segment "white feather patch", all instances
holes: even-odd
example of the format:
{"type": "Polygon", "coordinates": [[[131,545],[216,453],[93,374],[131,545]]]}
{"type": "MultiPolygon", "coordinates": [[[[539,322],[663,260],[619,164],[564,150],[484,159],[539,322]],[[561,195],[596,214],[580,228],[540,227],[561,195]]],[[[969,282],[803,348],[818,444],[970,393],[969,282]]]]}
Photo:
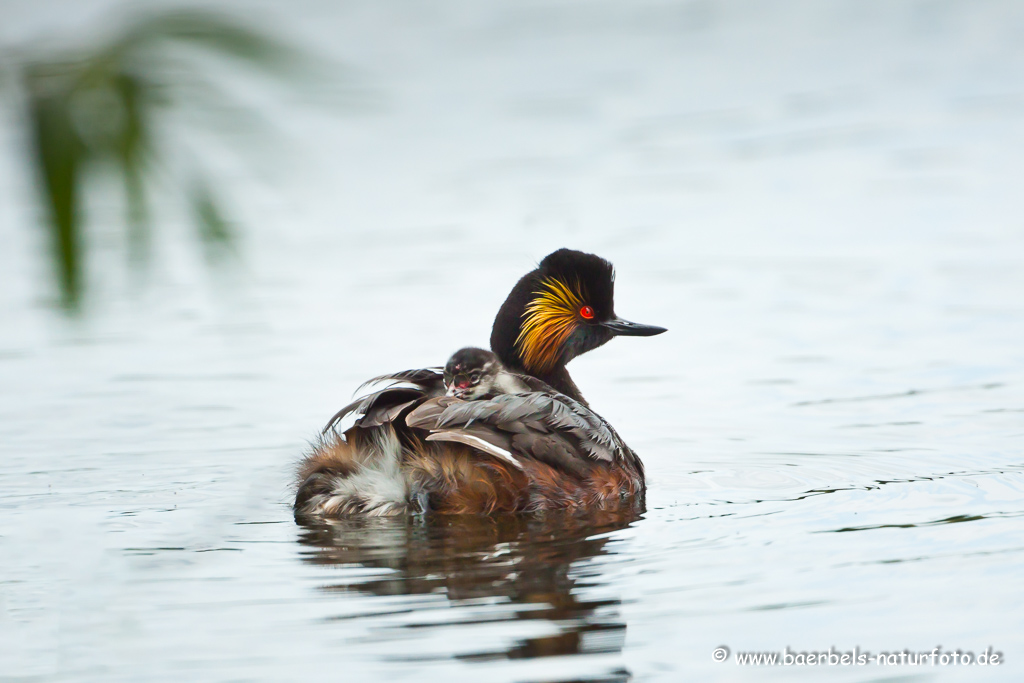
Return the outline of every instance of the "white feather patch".
{"type": "Polygon", "coordinates": [[[408,494],[407,484],[400,470],[401,446],[392,428],[383,428],[374,431],[367,453],[356,472],[346,476],[337,476],[332,479],[330,496],[318,505],[326,510],[347,511],[358,511],[373,515],[383,515],[394,514],[406,509],[408,494]]]}

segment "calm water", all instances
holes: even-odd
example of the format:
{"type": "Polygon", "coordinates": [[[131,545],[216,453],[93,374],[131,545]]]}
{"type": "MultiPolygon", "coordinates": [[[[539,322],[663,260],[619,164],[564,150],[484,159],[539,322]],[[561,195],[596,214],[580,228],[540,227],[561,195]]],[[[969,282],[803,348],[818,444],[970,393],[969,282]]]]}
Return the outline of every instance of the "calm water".
{"type": "MultiPolygon", "coordinates": [[[[286,97],[241,80],[279,132],[276,139],[226,147],[185,137],[220,173],[246,237],[238,267],[213,274],[204,269],[182,215],[168,202],[158,265],[140,288],[125,269],[117,202],[101,194],[92,202],[91,301],[80,321],[56,313],[10,108],[0,122],[0,623],[0,681],[455,680],[521,681],[1022,680],[1024,669],[1024,199],[1024,8],[1013,2],[649,2],[632,3],[301,3],[286,14],[265,13],[283,33],[348,65],[371,104],[337,113],[330,92],[286,97]],[[309,440],[363,379],[382,372],[439,363],[461,345],[486,343],[493,314],[518,276],[559,245],[597,251],[618,265],[618,313],[671,330],[657,338],[617,340],[570,366],[588,399],[642,455],[649,472],[648,510],[641,516],[364,519],[301,528],[290,518],[292,468],[309,440]],[[735,654],[763,650],[823,651],[998,650],[1007,662],[1001,667],[740,667],[735,654]],[[711,657],[722,644],[733,654],[722,664],[711,657]]],[[[102,5],[8,1],[0,9],[0,38],[8,44],[102,20],[102,5]]]]}

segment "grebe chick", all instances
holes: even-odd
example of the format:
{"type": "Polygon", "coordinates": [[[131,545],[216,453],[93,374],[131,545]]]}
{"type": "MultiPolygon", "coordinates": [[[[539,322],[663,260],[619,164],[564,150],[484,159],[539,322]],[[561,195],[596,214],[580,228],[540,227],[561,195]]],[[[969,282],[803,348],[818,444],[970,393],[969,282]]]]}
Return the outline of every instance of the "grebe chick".
{"type": "Polygon", "coordinates": [[[447,396],[454,397],[469,401],[491,398],[500,394],[514,394],[531,392],[531,388],[521,377],[506,370],[495,353],[474,347],[466,347],[454,353],[445,365],[443,377],[447,396]]]}

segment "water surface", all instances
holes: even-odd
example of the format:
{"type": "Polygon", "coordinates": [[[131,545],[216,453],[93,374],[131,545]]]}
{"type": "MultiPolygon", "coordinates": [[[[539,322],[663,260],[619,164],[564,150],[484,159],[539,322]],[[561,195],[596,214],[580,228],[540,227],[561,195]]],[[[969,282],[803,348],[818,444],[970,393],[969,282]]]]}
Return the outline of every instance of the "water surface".
{"type": "MultiPolygon", "coordinates": [[[[451,1],[392,5],[309,3],[269,16],[280,29],[348,65],[380,96],[374,108],[338,114],[317,104],[264,97],[280,132],[275,161],[219,159],[245,238],[241,265],[209,276],[193,246],[187,221],[168,209],[158,268],[138,287],[123,266],[116,201],[95,199],[90,302],[79,320],[65,320],[53,306],[35,214],[10,125],[0,135],[0,447],[0,680],[485,680],[506,681],[1019,680],[1024,670],[1024,517],[1024,234],[1019,187],[1024,186],[1024,13],[1015,3],[811,2],[472,3],[451,1]],[[652,339],[618,339],[570,366],[585,395],[643,457],[649,476],[647,510],[640,515],[355,520],[300,527],[291,518],[292,473],[307,442],[364,378],[440,362],[461,345],[486,343],[493,314],[516,279],[561,245],[587,249],[616,262],[618,313],[671,331],[652,339]],[[736,652],[793,650],[1000,650],[1002,667],[739,667],[736,652]],[[733,653],[723,664],[711,658],[721,644],[733,653]]],[[[11,3],[0,33],[8,41],[88,21],[101,4],[11,3]]]]}

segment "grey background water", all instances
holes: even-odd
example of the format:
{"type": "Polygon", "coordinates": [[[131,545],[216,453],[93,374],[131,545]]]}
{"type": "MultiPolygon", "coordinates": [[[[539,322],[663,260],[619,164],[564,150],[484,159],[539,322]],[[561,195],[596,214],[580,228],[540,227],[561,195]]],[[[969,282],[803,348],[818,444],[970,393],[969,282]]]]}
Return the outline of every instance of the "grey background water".
{"type": "MultiPolygon", "coordinates": [[[[239,159],[204,138],[182,138],[217,166],[245,235],[239,267],[209,275],[194,252],[185,219],[168,206],[155,270],[140,287],[125,268],[114,199],[91,200],[90,303],[77,321],[56,312],[13,108],[3,108],[0,153],[0,680],[620,680],[1019,680],[1024,674],[1022,444],[1024,433],[1024,206],[1024,6],[1014,2],[468,2],[440,1],[232,6],[350,68],[372,104],[340,113],[311,93],[308,101],[245,85],[279,133],[239,159]],[[461,345],[486,343],[491,318],[513,282],[547,252],[562,245],[596,252],[616,262],[620,315],[671,329],[655,339],[616,341],[570,366],[585,395],[643,457],[649,472],[648,510],[642,519],[391,521],[303,529],[290,519],[291,471],[307,441],[362,380],[380,372],[437,363],[461,345]],[[711,660],[719,644],[733,650],[1000,650],[1003,667],[743,667],[711,660]]],[[[111,4],[5,1],[0,36],[9,45],[103,27],[111,4]]]]}

